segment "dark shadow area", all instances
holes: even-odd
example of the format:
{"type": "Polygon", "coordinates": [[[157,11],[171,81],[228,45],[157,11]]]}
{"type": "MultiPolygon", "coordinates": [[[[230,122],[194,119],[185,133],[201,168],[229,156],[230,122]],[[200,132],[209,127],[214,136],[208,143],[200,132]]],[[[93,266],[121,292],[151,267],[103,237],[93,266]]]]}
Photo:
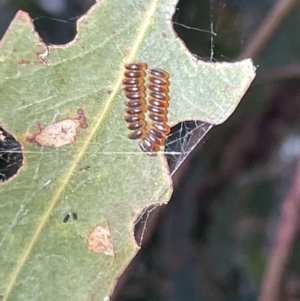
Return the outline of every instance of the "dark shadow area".
{"type": "Polygon", "coordinates": [[[16,175],[18,171],[21,167],[23,162],[23,153],[21,144],[10,134],[4,128],[0,127],[0,182],[6,182],[15,175],[16,175]]]}
{"type": "Polygon", "coordinates": [[[180,0],[177,5],[175,14],[173,18],[173,25],[176,32],[186,45],[190,52],[200,59],[207,61],[232,61],[239,53],[242,46],[243,32],[243,28],[239,26],[240,7],[241,3],[236,3],[233,1],[208,1],[180,0]]]}
{"type": "Polygon", "coordinates": [[[171,133],[168,135],[165,148],[166,156],[171,174],[177,173],[178,170],[182,164],[185,160],[190,154],[199,141],[201,141],[207,132],[212,126],[211,124],[200,121],[194,121],[190,120],[190,121],[181,122],[176,125],[171,129],[171,133]]]}
{"type": "Polygon", "coordinates": [[[45,1],[35,0],[25,1],[9,0],[11,1],[6,0],[0,7],[0,39],[1,39],[17,11],[22,10],[28,12],[33,21],[36,30],[44,42],[49,45],[52,44],[57,44],[57,45],[69,43],[74,39],[77,33],[76,23],[78,19],[88,11],[91,6],[95,4],[95,0],[65,0],[61,1],[57,0],[53,1],[45,1]]]}

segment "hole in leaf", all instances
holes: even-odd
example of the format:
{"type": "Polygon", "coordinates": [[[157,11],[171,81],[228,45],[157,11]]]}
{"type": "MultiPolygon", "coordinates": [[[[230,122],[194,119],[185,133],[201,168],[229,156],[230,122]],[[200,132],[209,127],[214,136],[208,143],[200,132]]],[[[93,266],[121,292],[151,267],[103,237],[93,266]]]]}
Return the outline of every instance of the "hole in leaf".
{"type": "Polygon", "coordinates": [[[64,44],[68,43],[74,39],[77,33],[76,23],[78,19],[88,11],[91,6],[95,4],[95,0],[87,0],[83,1],[79,0],[56,0],[52,1],[42,0],[32,0],[30,1],[5,1],[0,7],[0,37],[1,39],[17,11],[22,10],[28,12],[34,23],[35,29],[46,44],[64,44]]]}
{"type": "Polygon", "coordinates": [[[184,43],[189,51],[197,58],[207,61],[228,61],[230,62],[236,58],[242,47],[243,35],[242,24],[238,25],[241,19],[242,11],[241,7],[247,6],[241,1],[234,1],[223,3],[225,1],[208,1],[186,0],[179,0],[176,7],[176,11],[172,19],[174,30],[178,36],[184,43]]]}
{"type": "Polygon", "coordinates": [[[9,133],[5,129],[0,126],[0,183],[8,181],[12,177],[17,174],[18,171],[22,165],[23,161],[23,156],[22,147],[20,143],[9,133]]]}

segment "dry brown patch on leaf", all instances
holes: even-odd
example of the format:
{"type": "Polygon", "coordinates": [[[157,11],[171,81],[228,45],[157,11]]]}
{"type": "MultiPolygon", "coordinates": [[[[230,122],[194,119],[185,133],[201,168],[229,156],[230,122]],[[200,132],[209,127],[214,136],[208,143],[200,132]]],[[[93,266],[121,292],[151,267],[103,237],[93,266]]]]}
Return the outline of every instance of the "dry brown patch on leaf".
{"type": "Polygon", "coordinates": [[[102,253],[106,255],[113,256],[114,256],[113,245],[111,234],[110,230],[108,226],[97,226],[89,233],[88,240],[88,249],[93,251],[96,253],[102,253]]]}
{"type": "Polygon", "coordinates": [[[78,115],[77,119],[79,123],[79,126],[82,128],[87,128],[88,126],[87,120],[83,109],[81,108],[79,108],[78,111],[78,115]]]}
{"type": "Polygon", "coordinates": [[[26,141],[33,143],[36,143],[40,145],[54,147],[60,147],[75,142],[78,131],[78,127],[87,128],[88,126],[86,117],[82,108],[78,109],[78,114],[77,118],[73,119],[66,119],[50,124],[43,128],[39,123],[39,132],[32,135],[26,136],[26,141]]]}

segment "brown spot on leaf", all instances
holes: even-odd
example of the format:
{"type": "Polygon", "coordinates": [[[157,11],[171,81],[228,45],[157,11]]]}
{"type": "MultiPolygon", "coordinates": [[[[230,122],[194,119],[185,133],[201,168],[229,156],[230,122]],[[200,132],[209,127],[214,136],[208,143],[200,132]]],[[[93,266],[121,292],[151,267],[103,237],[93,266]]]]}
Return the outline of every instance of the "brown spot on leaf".
{"type": "Polygon", "coordinates": [[[20,64],[29,64],[32,62],[29,60],[22,59],[17,62],[20,64]]]}
{"type": "Polygon", "coordinates": [[[161,34],[163,38],[166,38],[167,37],[167,33],[164,31],[163,30],[161,34]]]}
{"type": "Polygon", "coordinates": [[[69,144],[74,143],[76,139],[78,133],[77,128],[79,127],[84,128],[88,127],[87,121],[82,108],[78,109],[78,117],[74,119],[66,119],[50,124],[43,128],[39,123],[39,132],[32,135],[26,136],[26,141],[33,143],[37,143],[37,144],[46,146],[55,147],[60,147],[69,144]]]}
{"type": "MultiPolygon", "coordinates": [[[[47,62],[45,60],[49,53],[49,49],[50,48],[46,47],[45,51],[41,53],[42,52],[37,52],[36,55],[38,59],[39,60],[33,60],[23,59],[23,58],[18,61],[18,62],[20,65],[24,65],[35,64],[35,65],[40,64],[47,65],[47,62]]],[[[16,49],[13,50],[17,51],[16,49]]]]}
{"type": "Polygon", "coordinates": [[[131,48],[128,48],[123,51],[123,55],[126,57],[130,54],[131,48]]]}
{"type": "Polygon", "coordinates": [[[81,166],[78,170],[81,172],[86,171],[91,167],[87,165],[85,166],[81,166]]]}
{"type": "Polygon", "coordinates": [[[79,126],[82,128],[87,128],[88,126],[86,117],[83,109],[81,108],[79,108],[78,111],[78,115],[77,119],[79,123],[79,126]]]}
{"type": "Polygon", "coordinates": [[[109,227],[107,226],[97,226],[89,233],[88,240],[88,249],[91,250],[96,253],[102,253],[106,255],[113,256],[114,256],[113,245],[112,239],[109,227]]]}

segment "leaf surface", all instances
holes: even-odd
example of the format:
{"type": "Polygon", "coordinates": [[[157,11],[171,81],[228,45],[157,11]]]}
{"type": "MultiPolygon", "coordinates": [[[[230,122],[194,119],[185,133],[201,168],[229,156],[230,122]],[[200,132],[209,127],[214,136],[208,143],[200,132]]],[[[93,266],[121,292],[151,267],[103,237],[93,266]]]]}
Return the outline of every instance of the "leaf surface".
{"type": "Polygon", "coordinates": [[[0,46],[0,93],[1,97],[0,124],[23,145],[24,165],[15,178],[0,187],[0,248],[1,252],[0,291],[3,300],[101,300],[111,292],[116,279],[138,250],[133,235],[134,222],[143,208],[157,202],[163,203],[169,200],[172,190],[167,164],[162,153],[156,157],[149,157],[139,151],[138,143],[127,139],[128,132],[124,120],[124,98],[121,87],[124,62],[145,61],[149,66],[165,69],[170,75],[171,86],[170,91],[169,124],[174,125],[180,121],[195,119],[217,124],[227,119],[235,109],[254,77],[254,69],[250,60],[234,63],[214,63],[196,62],[172,31],[171,20],[176,2],[172,0],[154,1],[128,1],[106,0],[98,3],[78,24],[79,34],[75,41],[65,46],[47,48],[39,39],[27,14],[19,11],[0,46]],[[47,128],[47,137],[51,136],[53,124],[58,125],[64,135],[70,127],[76,135],[69,143],[54,146],[32,143],[43,129],[47,128]],[[72,213],[67,223],[62,222],[68,212],[72,213]],[[88,127],[84,127],[80,121],[83,114],[88,127]]]}

